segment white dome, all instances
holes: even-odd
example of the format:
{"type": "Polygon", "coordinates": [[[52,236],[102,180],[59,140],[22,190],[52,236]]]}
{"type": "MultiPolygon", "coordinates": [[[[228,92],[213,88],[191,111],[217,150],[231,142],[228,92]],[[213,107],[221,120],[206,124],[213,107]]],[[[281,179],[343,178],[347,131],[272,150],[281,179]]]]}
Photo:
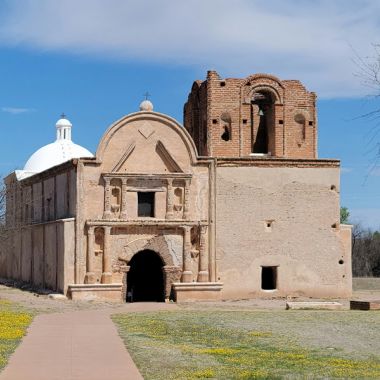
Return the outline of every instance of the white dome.
{"type": "Polygon", "coordinates": [[[140,109],[140,111],[153,111],[153,106],[152,102],[148,100],[145,100],[141,102],[139,107],[140,109]]]}
{"type": "Polygon", "coordinates": [[[56,122],[57,133],[57,137],[56,141],[41,148],[34,153],[28,160],[25,165],[24,170],[26,176],[41,172],[75,158],[88,158],[93,157],[92,153],[86,149],[76,144],[71,141],[71,130],[72,124],[64,116],[56,122]]]}
{"type": "Polygon", "coordinates": [[[56,126],[57,128],[62,127],[72,127],[72,126],[71,122],[67,119],[66,118],[62,118],[57,121],[56,126]]]}
{"type": "Polygon", "coordinates": [[[29,158],[24,167],[24,171],[33,172],[37,173],[58,165],[74,158],[88,158],[93,157],[93,154],[85,148],[73,143],[71,140],[66,140],[62,139],[58,140],[39,149],[29,158]]]}

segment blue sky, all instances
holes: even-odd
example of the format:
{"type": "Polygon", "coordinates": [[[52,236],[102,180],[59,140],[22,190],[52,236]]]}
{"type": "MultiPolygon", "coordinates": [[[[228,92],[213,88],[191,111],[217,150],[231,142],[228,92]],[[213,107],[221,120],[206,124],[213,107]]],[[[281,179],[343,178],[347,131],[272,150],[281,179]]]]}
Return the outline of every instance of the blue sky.
{"type": "Polygon", "coordinates": [[[372,63],[375,52],[372,43],[380,43],[377,39],[380,34],[380,2],[369,0],[266,1],[244,0],[191,0],[184,2],[169,0],[155,1],[103,0],[25,0],[11,1],[3,0],[0,4],[0,129],[0,174],[4,175],[17,168],[21,169],[32,152],[55,139],[55,122],[64,111],[73,124],[73,140],[94,152],[101,135],[112,122],[124,115],[137,110],[145,92],[149,91],[156,110],[171,115],[182,123],[182,108],[194,79],[204,79],[207,69],[217,70],[222,77],[244,77],[257,72],[273,73],[283,79],[301,79],[308,89],[318,93],[319,139],[319,157],[324,158],[338,158],[342,160],[341,192],[342,204],[350,209],[352,220],[374,228],[380,227],[380,161],[377,167],[376,156],[380,134],[376,136],[376,122],[359,116],[380,107],[380,101],[365,96],[376,93],[358,78],[357,55],[372,63]]]}

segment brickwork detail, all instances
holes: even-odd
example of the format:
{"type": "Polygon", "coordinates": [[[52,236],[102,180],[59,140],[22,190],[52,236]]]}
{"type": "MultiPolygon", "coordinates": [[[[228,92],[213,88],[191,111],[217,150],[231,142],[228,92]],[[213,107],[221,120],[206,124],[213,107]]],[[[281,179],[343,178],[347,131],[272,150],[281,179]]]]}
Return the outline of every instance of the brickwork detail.
{"type": "Polygon", "coordinates": [[[265,74],[255,74],[244,79],[232,78],[223,79],[214,71],[209,71],[205,81],[195,81],[184,107],[184,125],[194,139],[200,156],[228,157],[267,156],[271,157],[317,159],[317,125],[315,104],[317,96],[312,92],[308,92],[298,80],[281,80],[274,76],[265,74]]]}

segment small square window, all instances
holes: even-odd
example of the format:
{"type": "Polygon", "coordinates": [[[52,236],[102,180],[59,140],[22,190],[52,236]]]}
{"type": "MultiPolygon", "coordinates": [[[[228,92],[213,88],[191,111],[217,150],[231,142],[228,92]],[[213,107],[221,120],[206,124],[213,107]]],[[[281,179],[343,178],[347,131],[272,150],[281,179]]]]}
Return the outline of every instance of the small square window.
{"type": "Polygon", "coordinates": [[[243,124],[247,124],[247,119],[244,119],[242,120],[243,124]]]}
{"type": "Polygon", "coordinates": [[[281,118],[279,121],[280,126],[281,125],[285,123],[284,122],[281,118]]]}
{"type": "Polygon", "coordinates": [[[155,193],[153,192],[138,192],[138,217],[154,217],[154,208],[155,193]]]}
{"type": "Polygon", "coordinates": [[[276,290],[277,288],[277,267],[275,266],[264,266],[262,267],[261,280],[261,286],[262,290],[276,290]]]}
{"type": "Polygon", "coordinates": [[[313,126],[313,121],[309,121],[309,126],[313,126]]]}
{"type": "Polygon", "coordinates": [[[212,122],[213,124],[217,124],[218,122],[218,120],[217,119],[213,119],[212,122]]]}

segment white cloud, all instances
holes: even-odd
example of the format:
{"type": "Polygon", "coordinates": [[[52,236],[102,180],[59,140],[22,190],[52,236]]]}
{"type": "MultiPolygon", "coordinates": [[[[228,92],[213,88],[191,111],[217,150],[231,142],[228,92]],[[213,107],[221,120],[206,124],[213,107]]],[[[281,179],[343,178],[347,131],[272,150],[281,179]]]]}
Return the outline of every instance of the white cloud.
{"type": "Polygon", "coordinates": [[[19,114],[30,112],[32,112],[35,110],[31,108],[27,108],[9,107],[3,107],[1,108],[2,112],[4,112],[16,115],[19,114]]]}
{"type": "Polygon", "coordinates": [[[352,74],[357,70],[352,60],[354,53],[351,46],[362,56],[371,54],[371,45],[380,34],[380,2],[376,0],[320,0],[310,1],[288,0],[265,0],[189,0],[185,1],[171,0],[64,0],[57,1],[45,0],[27,0],[7,1],[7,8],[0,21],[0,41],[4,44],[24,45],[45,50],[65,51],[80,54],[94,54],[102,57],[182,65],[197,65],[203,68],[214,68],[224,76],[243,76],[256,72],[269,72],[286,79],[300,79],[312,90],[324,97],[347,96],[359,96],[368,92],[352,74]]]}
{"type": "Polygon", "coordinates": [[[344,174],[350,173],[354,170],[352,168],[346,167],[341,167],[341,173],[344,174]]]}

